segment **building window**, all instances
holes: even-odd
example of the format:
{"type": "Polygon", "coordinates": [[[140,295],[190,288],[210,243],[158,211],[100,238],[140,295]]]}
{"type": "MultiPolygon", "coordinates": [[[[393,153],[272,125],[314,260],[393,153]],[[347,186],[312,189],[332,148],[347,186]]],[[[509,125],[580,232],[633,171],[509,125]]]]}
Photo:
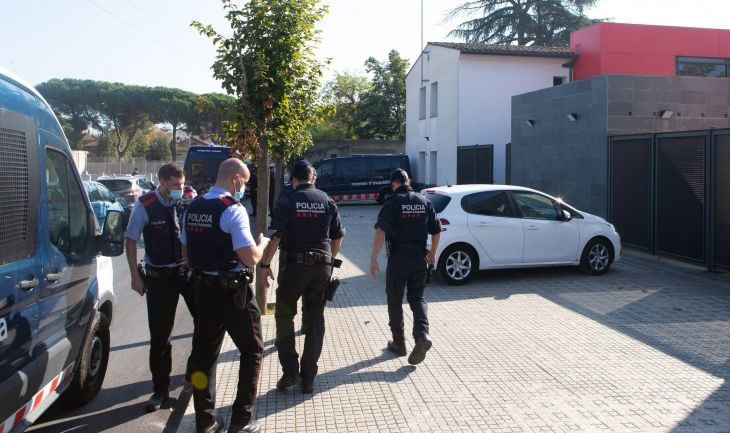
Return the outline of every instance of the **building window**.
{"type": "Polygon", "coordinates": [[[688,57],[677,57],[677,76],[720,77],[728,77],[728,71],[730,68],[730,59],[722,58],[710,58],[688,57]]]}
{"type": "Polygon", "coordinates": [[[426,117],[426,88],[425,86],[420,88],[419,103],[419,119],[425,119],[426,117]]]}
{"type": "Polygon", "coordinates": [[[566,83],[567,81],[567,77],[554,76],[553,79],[553,86],[558,86],[566,83]]]}
{"type": "Polygon", "coordinates": [[[419,161],[417,170],[418,170],[419,181],[424,184],[427,182],[426,175],[426,153],[425,151],[421,151],[420,153],[419,151],[419,161]]]}
{"type": "Polygon", "coordinates": [[[438,165],[437,158],[437,151],[430,151],[430,169],[429,176],[431,185],[438,185],[438,178],[437,169],[438,165]]]}
{"type": "Polygon", "coordinates": [[[438,82],[431,83],[431,88],[430,111],[430,117],[437,117],[438,111],[438,82]]]}

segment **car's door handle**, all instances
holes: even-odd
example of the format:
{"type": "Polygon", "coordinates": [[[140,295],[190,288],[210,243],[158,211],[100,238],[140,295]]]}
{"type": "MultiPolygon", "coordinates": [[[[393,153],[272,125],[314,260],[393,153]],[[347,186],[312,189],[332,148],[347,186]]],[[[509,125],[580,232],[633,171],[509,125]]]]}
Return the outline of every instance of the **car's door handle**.
{"type": "Polygon", "coordinates": [[[490,224],[490,223],[483,221],[478,222],[478,225],[481,226],[489,226],[490,224]]]}
{"type": "Polygon", "coordinates": [[[46,275],[46,280],[49,282],[54,283],[59,281],[63,278],[64,274],[62,273],[50,273],[46,275]]]}
{"type": "Polygon", "coordinates": [[[530,225],[531,226],[526,226],[527,230],[539,230],[539,227],[538,226],[530,225]]]}
{"type": "Polygon", "coordinates": [[[38,285],[40,281],[36,278],[32,278],[34,279],[20,281],[19,286],[22,290],[28,290],[32,289],[38,285]]]}

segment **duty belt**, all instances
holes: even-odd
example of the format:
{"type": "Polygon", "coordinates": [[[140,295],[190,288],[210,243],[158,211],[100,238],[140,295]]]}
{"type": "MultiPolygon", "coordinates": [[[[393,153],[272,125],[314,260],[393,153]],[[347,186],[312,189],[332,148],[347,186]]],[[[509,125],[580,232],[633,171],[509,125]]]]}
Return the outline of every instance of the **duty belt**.
{"type": "Polygon", "coordinates": [[[159,267],[145,266],[145,273],[147,277],[158,278],[163,278],[181,276],[186,275],[188,271],[188,267],[182,266],[168,267],[159,267]]]}
{"type": "Polygon", "coordinates": [[[316,251],[305,251],[307,252],[287,253],[287,257],[286,261],[289,263],[303,264],[308,266],[312,266],[318,264],[322,264],[331,265],[338,268],[341,263],[341,260],[333,258],[330,254],[316,251]]]}

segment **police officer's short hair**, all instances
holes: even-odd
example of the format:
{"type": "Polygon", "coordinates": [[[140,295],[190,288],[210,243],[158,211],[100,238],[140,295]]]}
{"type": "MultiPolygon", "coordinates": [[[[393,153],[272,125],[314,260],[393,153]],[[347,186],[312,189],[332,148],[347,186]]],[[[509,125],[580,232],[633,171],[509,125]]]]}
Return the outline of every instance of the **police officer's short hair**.
{"type": "Polygon", "coordinates": [[[162,165],[158,171],[158,179],[167,181],[174,177],[179,178],[183,177],[185,174],[183,170],[180,167],[173,163],[169,163],[162,165]]]}
{"type": "Polygon", "coordinates": [[[250,175],[247,165],[237,158],[230,158],[223,161],[220,165],[218,169],[216,183],[224,183],[228,181],[236,174],[238,174],[249,179],[250,175]]]}
{"type": "Polygon", "coordinates": [[[410,181],[408,174],[404,169],[398,168],[393,171],[390,178],[390,182],[397,182],[404,185],[408,185],[410,181]]]}

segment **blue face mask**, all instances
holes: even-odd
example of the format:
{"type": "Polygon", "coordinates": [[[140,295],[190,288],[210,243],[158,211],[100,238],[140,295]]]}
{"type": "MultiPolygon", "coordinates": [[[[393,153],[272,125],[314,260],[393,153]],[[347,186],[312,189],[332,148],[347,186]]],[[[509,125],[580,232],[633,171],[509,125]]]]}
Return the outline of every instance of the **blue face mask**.
{"type": "Polygon", "coordinates": [[[183,191],[181,190],[170,190],[169,193],[170,196],[173,201],[181,200],[183,195],[183,191]]]}
{"type": "Polygon", "coordinates": [[[235,192],[235,196],[236,200],[240,201],[243,199],[245,192],[245,183],[241,188],[240,190],[235,192]]]}

